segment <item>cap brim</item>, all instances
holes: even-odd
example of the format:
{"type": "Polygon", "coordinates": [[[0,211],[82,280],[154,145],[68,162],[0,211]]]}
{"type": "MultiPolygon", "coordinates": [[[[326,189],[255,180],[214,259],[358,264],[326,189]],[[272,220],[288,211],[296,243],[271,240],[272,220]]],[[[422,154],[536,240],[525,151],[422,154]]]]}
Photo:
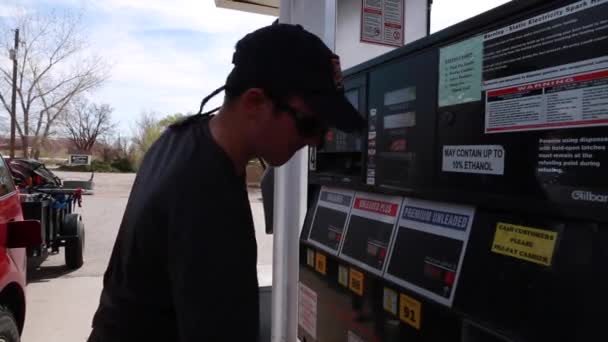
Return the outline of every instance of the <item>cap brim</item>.
{"type": "Polygon", "coordinates": [[[367,125],[366,121],[360,113],[347,99],[343,94],[338,94],[331,96],[321,96],[312,98],[307,101],[313,111],[319,114],[325,123],[330,127],[334,127],[345,132],[350,132],[361,131],[365,129],[367,125]]]}

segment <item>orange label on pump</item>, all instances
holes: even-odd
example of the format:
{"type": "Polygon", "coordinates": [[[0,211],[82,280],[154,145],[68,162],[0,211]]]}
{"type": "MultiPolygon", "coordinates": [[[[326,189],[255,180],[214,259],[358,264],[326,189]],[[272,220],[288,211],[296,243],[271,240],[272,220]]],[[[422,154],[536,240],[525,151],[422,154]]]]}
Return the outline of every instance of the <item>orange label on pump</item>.
{"type": "Polygon", "coordinates": [[[399,316],[401,320],[418,330],[420,330],[421,310],[421,303],[418,301],[404,294],[400,294],[399,316]]]}
{"type": "Polygon", "coordinates": [[[316,271],[324,275],[326,275],[327,271],[327,263],[326,256],[322,254],[317,252],[316,255],[315,263],[315,267],[316,271]]]}
{"type": "Polygon", "coordinates": [[[364,274],[361,272],[351,268],[349,274],[349,286],[350,290],[361,296],[363,295],[364,287],[364,274]]]}

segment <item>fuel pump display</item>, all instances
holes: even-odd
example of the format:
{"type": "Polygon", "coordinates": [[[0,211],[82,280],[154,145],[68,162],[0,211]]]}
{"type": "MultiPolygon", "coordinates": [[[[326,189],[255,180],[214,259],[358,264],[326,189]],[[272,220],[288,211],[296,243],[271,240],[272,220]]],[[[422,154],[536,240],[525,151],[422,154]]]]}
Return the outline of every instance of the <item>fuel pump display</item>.
{"type": "Polygon", "coordinates": [[[336,189],[327,189],[321,192],[319,203],[318,203],[310,232],[310,240],[321,248],[329,249],[330,252],[337,253],[339,245],[342,241],[344,228],[352,200],[354,196],[354,191],[343,191],[336,189]]]}
{"type": "Polygon", "coordinates": [[[383,271],[389,244],[391,240],[395,223],[397,219],[401,202],[401,198],[362,193],[357,195],[354,205],[351,212],[347,233],[342,251],[342,255],[346,260],[350,260],[355,264],[372,272],[379,273],[383,271]]]}
{"type": "Polygon", "coordinates": [[[398,230],[392,251],[386,277],[390,280],[445,305],[451,305],[456,284],[474,216],[474,209],[470,207],[438,203],[414,199],[405,199],[403,206],[403,210],[398,226],[398,230]]]}

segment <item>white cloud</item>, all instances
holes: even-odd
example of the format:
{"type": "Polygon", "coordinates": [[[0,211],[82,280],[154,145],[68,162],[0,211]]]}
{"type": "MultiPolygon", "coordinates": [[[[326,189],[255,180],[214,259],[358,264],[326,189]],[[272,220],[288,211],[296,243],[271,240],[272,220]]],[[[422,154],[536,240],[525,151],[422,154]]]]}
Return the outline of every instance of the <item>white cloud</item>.
{"type": "Polygon", "coordinates": [[[509,2],[509,0],[486,0],[482,1],[476,0],[461,1],[449,0],[434,0],[433,3],[431,13],[431,32],[436,32],[443,29],[489,10],[505,3],[509,2]]]}
{"type": "MultiPolygon", "coordinates": [[[[68,5],[76,8],[85,7],[89,16],[99,16],[98,20],[92,19],[91,36],[91,45],[113,64],[112,77],[104,87],[91,96],[94,100],[110,103],[115,109],[115,118],[121,121],[121,129],[128,134],[132,124],[141,111],[155,111],[164,115],[179,112],[197,111],[201,98],[221,85],[231,68],[231,58],[235,42],[247,33],[272,22],[272,17],[250,14],[216,8],[212,1],[157,1],[112,0],[83,2],[78,0],[49,0],[55,5],[68,5]]],[[[207,106],[219,105],[221,94],[207,106]]]]}

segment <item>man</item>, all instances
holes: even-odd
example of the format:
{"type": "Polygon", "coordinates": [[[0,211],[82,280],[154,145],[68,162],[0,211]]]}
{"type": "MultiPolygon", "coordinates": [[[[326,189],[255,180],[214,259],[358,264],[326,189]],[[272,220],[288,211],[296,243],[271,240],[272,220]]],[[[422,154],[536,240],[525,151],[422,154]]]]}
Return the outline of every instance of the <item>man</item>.
{"type": "Polygon", "coordinates": [[[316,37],[298,26],[275,24],[250,33],[237,43],[233,59],[234,67],[226,81],[224,103],[216,116],[198,114],[169,128],[147,153],[134,184],[104,280],[104,286],[89,341],[245,341],[257,341],[259,316],[257,272],[257,250],[245,179],[246,164],[253,158],[261,158],[274,167],[282,165],[304,146],[320,144],[327,126],[337,126],[345,131],[361,127],[363,120],[344,96],[338,58],[316,37]]]}

